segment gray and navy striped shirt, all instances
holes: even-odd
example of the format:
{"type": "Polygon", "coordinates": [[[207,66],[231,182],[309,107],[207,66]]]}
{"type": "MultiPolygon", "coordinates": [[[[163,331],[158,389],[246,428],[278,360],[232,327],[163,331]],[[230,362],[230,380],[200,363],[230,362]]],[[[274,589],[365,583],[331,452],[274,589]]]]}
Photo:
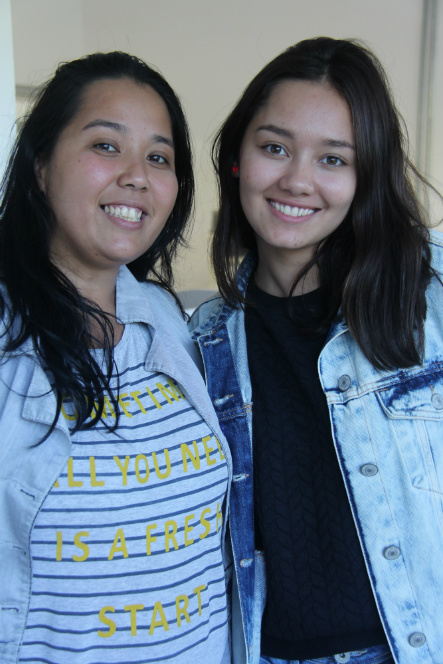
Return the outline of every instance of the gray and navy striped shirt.
{"type": "MultiPolygon", "coordinates": [[[[73,436],[72,455],[64,471],[47,497],[35,521],[31,536],[32,584],[29,613],[19,662],[54,664],[147,664],[153,662],[178,662],[182,664],[201,662],[222,663],[227,656],[228,634],[224,571],[221,553],[222,517],[228,478],[226,462],[218,441],[175,382],[163,374],[146,372],[144,366],[149,336],[144,324],[127,324],[122,338],[114,351],[120,378],[119,404],[120,420],[117,432],[110,433],[105,424],[113,424],[115,414],[111,402],[107,400],[103,423],[73,436]]],[[[65,402],[62,413],[68,420],[74,417],[72,404],[65,402]]]]}

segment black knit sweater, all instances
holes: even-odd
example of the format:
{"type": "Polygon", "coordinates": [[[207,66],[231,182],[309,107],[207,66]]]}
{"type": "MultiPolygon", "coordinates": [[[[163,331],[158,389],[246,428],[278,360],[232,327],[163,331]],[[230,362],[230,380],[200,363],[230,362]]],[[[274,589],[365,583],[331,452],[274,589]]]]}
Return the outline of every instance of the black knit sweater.
{"type": "Polygon", "coordinates": [[[289,299],[274,297],[263,292],[251,283],[247,294],[255,306],[246,308],[246,334],[253,400],[254,497],[255,504],[256,545],[265,551],[267,579],[267,602],[262,624],[262,654],[282,659],[301,659],[322,657],[381,644],[386,642],[371,588],[333,443],[327,405],[317,373],[317,360],[327,336],[301,331],[312,324],[312,310],[319,307],[320,291],[289,299]]]}

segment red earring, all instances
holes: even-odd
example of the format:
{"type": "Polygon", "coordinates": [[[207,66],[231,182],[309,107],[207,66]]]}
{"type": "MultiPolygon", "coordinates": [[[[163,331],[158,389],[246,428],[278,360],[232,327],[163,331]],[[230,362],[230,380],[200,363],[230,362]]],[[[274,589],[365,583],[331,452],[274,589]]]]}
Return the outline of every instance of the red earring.
{"type": "Polygon", "coordinates": [[[237,165],[233,165],[232,168],[232,173],[234,176],[238,174],[239,170],[239,166],[237,165]]]}

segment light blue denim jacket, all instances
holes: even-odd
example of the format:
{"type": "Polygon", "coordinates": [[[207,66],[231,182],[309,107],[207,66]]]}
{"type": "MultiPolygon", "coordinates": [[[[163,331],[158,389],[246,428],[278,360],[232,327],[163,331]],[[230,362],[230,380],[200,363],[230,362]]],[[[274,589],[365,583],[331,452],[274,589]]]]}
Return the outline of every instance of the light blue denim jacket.
{"type": "MultiPolygon", "coordinates": [[[[19,351],[0,359],[0,664],[14,664],[18,661],[20,645],[26,624],[31,588],[30,533],[35,519],[46,496],[64,468],[71,453],[71,442],[65,419],[60,417],[52,434],[43,443],[37,444],[47,432],[55,413],[55,398],[45,373],[35,358],[31,345],[28,341],[19,351]]],[[[152,343],[145,361],[145,370],[163,372],[179,384],[189,400],[206,422],[222,446],[228,465],[230,480],[232,476],[231,457],[206,391],[200,372],[201,361],[173,298],[159,286],[138,283],[128,269],[124,267],[119,270],[117,282],[117,317],[122,323],[145,322],[152,336],[152,343]]]]}
{"type": "MultiPolygon", "coordinates": [[[[343,319],[334,322],[318,362],[319,378],[328,403],[333,438],[339,464],[342,472],[375,599],[391,650],[397,664],[443,664],[443,287],[434,277],[427,291],[428,310],[425,325],[425,351],[423,364],[406,370],[378,371],[367,360],[351,336],[343,319]]],[[[209,393],[218,414],[222,429],[230,444],[233,461],[233,479],[229,525],[233,552],[237,591],[233,599],[232,633],[235,664],[255,664],[259,661],[261,616],[265,601],[264,561],[261,553],[254,551],[252,448],[252,403],[243,310],[231,308],[218,297],[201,306],[192,319],[193,334],[202,354],[209,393]]],[[[443,235],[433,232],[431,242],[434,269],[443,274],[443,235]]],[[[239,275],[240,286],[244,291],[255,261],[249,255],[243,263],[239,275]]]]}

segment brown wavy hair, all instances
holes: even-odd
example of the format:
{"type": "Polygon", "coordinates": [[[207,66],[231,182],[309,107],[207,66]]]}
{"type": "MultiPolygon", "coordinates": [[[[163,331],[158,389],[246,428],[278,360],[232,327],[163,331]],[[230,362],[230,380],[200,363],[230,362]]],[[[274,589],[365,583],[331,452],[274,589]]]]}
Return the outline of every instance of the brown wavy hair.
{"type": "Polygon", "coordinates": [[[294,282],[293,289],[314,264],[318,266],[323,296],[322,329],[329,328],[340,307],[351,333],[370,362],[378,369],[409,367],[420,363],[424,345],[423,325],[426,314],[425,290],[433,273],[430,265],[429,232],[425,223],[425,216],[414,190],[414,178],[424,181],[408,159],[406,134],[401,117],[396,109],[383,67],[372,52],[356,41],[320,37],[302,41],[284,51],[262,69],[247,87],[215,138],[212,155],[219,183],[219,214],[212,245],[212,258],[219,289],[225,300],[238,307],[246,302],[236,283],[236,272],[243,253],[256,250],[255,235],[241,208],[238,179],[232,177],[232,168],[238,161],[241,144],[247,128],[255,114],[265,106],[274,87],[283,80],[326,82],[334,88],[348,104],[351,112],[356,154],[357,187],[352,205],[340,226],[318,246],[313,258],[294,282]]]}

